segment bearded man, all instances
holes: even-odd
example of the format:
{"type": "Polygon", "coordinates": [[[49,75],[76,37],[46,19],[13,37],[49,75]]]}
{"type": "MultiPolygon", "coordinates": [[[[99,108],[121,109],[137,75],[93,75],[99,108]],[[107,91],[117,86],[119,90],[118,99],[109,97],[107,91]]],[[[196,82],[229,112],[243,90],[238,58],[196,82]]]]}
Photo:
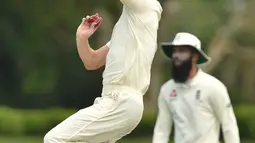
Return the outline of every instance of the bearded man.
{"type": "Polygon", "coordinates": [[[227,89],[223,83],[214,77],[202,71],[198,66],[198,65],[210,62],[211,58],[206,55],[202,50],[200,40],[195,36],[189,33],[180,32],[182,33],[177,33],[172,43],[163,43],[162,46],[165,55],[172,59],[172,79],[171,79],[162,85],[158,98],[158,114],[153,136],[153,143],[168,143],[172,128],[174,123],[174,143],[219,143],[220,127],[222,127],[224,139],[225,143],[240,143],[239,131],[227,89]]]}

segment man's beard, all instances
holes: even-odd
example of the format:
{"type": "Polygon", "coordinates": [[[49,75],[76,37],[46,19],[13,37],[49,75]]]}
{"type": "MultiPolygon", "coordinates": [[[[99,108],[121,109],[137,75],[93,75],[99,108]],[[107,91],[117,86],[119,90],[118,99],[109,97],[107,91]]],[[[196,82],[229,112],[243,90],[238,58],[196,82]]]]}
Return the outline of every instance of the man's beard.
{"type": "Polygon", "coordinates": [[[173,78],[175,82],[180,83],[185,83],[188,79],[190,72],[192,68],[192,62],[191,58],[187,60],[186,60],[181,63],[181,65],[178,65],[178,66],[174,64],[174,59],[172,62],[172,78],[173,78]]]}

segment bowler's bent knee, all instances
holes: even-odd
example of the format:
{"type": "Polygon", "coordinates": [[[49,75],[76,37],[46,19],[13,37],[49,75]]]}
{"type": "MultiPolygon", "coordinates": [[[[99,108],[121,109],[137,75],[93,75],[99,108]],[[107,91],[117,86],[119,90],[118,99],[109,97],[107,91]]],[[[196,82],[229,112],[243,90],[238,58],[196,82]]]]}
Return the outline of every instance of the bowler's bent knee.
{"type": "Polygon", "coordinates": [[[63,140],[62,140],[59,138],[57,138],[57,135],[52,133],[51,131],[47,133],[44,137],[44,143],[64,143],[63,140]]]}

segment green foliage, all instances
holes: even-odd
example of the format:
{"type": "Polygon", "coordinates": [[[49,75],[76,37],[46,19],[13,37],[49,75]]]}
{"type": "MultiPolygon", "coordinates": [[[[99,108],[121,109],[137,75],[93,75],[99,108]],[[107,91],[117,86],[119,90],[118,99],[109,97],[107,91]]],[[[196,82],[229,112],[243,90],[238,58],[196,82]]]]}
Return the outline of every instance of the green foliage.
{"type": "Polygon", "coordinates": [[[74,110],[69,110],[57,108],[53,109],[45,110],[20,110],[3,107],[1,108],[0,109],[0,134],[3,135],[18,135],[31,134],[29,135],[38,134],[43,134],[45,133],[53,127],[69,116],[73,113],[74,113],[74,110]]]}
{"type": "Polygon", "coordinates": [[[217,32],[218,29],[228,21],[230,14],[226,7],[226,6],[230,6],[229,5],[226,0],[214,1],[196,1],[192,2],[185,0],[181,0],[180,3],[180,7],[178,13],[179,14],[174,15],[172,19],[169,33],[171,33],[171,35],[175,35],[175,33],[180,32],[189,32],[194,34],[198,36],[200,39],[202,43],[202,48],[205,49],[207,48],[210,42],[214,36],[217,32]]]}
{"type": "MultiPolygon", "coordinates": [[[[39,135],[46,134],[49,130],[68,117],[74,113],[75,113],[75,110],[69,110],[57,108],[53,109],[37,110],[20,110],[3,107],[0,110],[0,135],[39,135]]],[[[243,105],[235,108],[235,113],[237,117],[241,138],[255,139],[255,105],[243,105]]],[[[156,119],[156,114],[144,114],[143,119],[135,130],[129,136],[133,137],[138,136],[151,136],[152,134],[156,119]]]]}
{"type": "MultiPolygon", "coordinates": [[[[1,135],[0,139],[0,143],[42,143],[43,137],[40,136],[40,137],[27,136],[17,137],[10,136],[6,137],[2,137],[1,135]]],[[[131,138],[127,136],[118,141],[118,143],[148,143],[152,142],[152,138],[151,136],[149,137],[139,137],[131,138]]],[[[254,143],[254,140],[247,140],[241,139],[241,143],[254,143]]],[[[168,142],[171,143],[173,143],[173,141],[168,142]]]]}
{"type": "MultiPolygon", "coordinates": [[[[102,70],[93,72],[89,72],[85,70],[77,52],[75,37],[76,30],[81,21],[82,17],[98,12],[104,16],[105,21],[109,21],[111,28],[118,19],[122,10],[122,3],[118,0],[113,0],[109,1],[103,0],[81,0],[65,1],[57,0],[53,1],[47,0],[42,1],[24,0],[16,1],[10,0],[8,1],[3,1],[0,6],[1,10],[1,17],[0,28],[1,32],[0,39],[0,59],[1,63],[0,78],[0,98],[1,104],[18,108],[47,108],[53,106],[59,106],[69,108],[81,108],[92,103],[94,98],[100,95],[102,82],[102,70]]],[[[176,9],[169,6],[173,2],[168,3],[164,0],[160,0],[164,9],[161,22],[170,21],[160,26],[159,30],[163,30],[158,35],[166,35],[159,38],[158,42],[173,39],[169,36],[181,31],[194,33],[201,39],[203,49],[207,50],[209,44],[220,28],[225,27],[232,15],[232,0],[192,0],[178,0],[179,4],[176,7],[177,11],[171,14],[171,9],[176,9]]],[[[239,44],[248,48],[254,46],[254,21],[253,11],[248,11],[245,16],[249,16],[248,21],[243,23],[245,28],[237,32],[232,38],[239,44]]],[[[109,35],[110,39],[111,32],[103,34],[106,30],[102,29],[89,40],[93,48],[98,48],[102,42],[101,35],[109,35]]],[[[162,72],[157,72],[152,74],[160,74],[160,77],[169,77],[170,72],[168,63],[162,65],[156,63],[152,68],[152,70],[157,68],[165,70],[157,70],[162,72]]],[[[239,68],[240,72],[248,71],[244,68],[239,68]]],[[[160,61],[161,54],[154,61],[160,61]]],[[[242,93],[243,89],[237,89],[242,93]]],[[[224,71],[224,68],[219,70],[224,71]]],[[[154,82],[159,84],[159,81],[154,82]]],[[[231,92],[236,92],[231,89],[231,92]]],[[[223,75],[226,76],[227,72],[223,75]]],[[[246,92],[250,91],[245,89],[246,92]]]]}
{"type": "Polygon", "coordinates": [[[246,106],[241,106],[235,109],[235,112],[238,117],[237,118],[239,126],[241,136],[247,138],[255,138],[255,106],[253,105],[244,105],[246,106]]]}
{"type": "MultiPolygon", "coordinates": [[[[43,1],[35,1],[31,0],[21,1],[14,1],[13,0],[3,2],[0,7],[2,11],[0,27],[1,32],[0,53],[1,68],[0,75],[0,98],[1,104],[14,107],[25,108],[43,108],[53,106],[60,106],[71,107],[86,106],[93,101],[88,99],[100,95],[99,89],[101,82],[101,71],[91,74],[87,73],[77,53],[75,37],[76,30],[82,19],[87,15],[91,15],[93,10],[97,7],[110,7],[110,4],[106,3],[102,0],[98,1],[86,1],[82,0],[70,1],[60,1],[62,0],[51,1],[47,0],[43,1]],[[81,100],[79,96],[94,93],[93,97],[85,97],[81,100]],[[70,105],[70,93],[76,106],[70,105]],[[88,83],[90,87],[85,93],[83,89],[88,83]],[[96,81],[94,86],[92,80],[96,81]],[[14,96],[16,100],[13,101],[14,96]]],[[[90,42],[92,45],[96,45],[96,39],[91,39],[90,42]]],[[[111,11],[118,14],[118,9],[114,8],[111,11]]],[[[115,0],[115,5],[118,2],[115,0]]]]}

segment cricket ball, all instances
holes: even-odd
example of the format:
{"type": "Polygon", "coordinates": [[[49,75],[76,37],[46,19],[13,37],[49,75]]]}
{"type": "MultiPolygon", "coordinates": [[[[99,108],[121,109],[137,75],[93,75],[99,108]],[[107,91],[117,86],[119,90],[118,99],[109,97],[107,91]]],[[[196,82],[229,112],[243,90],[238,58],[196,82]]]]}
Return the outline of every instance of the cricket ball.
{"type": "Polygon", "coordinates": [[[88,23],[92,23],[97,21],[99,18],[98,16],[92,16],[88,19],[88,23]]]}

